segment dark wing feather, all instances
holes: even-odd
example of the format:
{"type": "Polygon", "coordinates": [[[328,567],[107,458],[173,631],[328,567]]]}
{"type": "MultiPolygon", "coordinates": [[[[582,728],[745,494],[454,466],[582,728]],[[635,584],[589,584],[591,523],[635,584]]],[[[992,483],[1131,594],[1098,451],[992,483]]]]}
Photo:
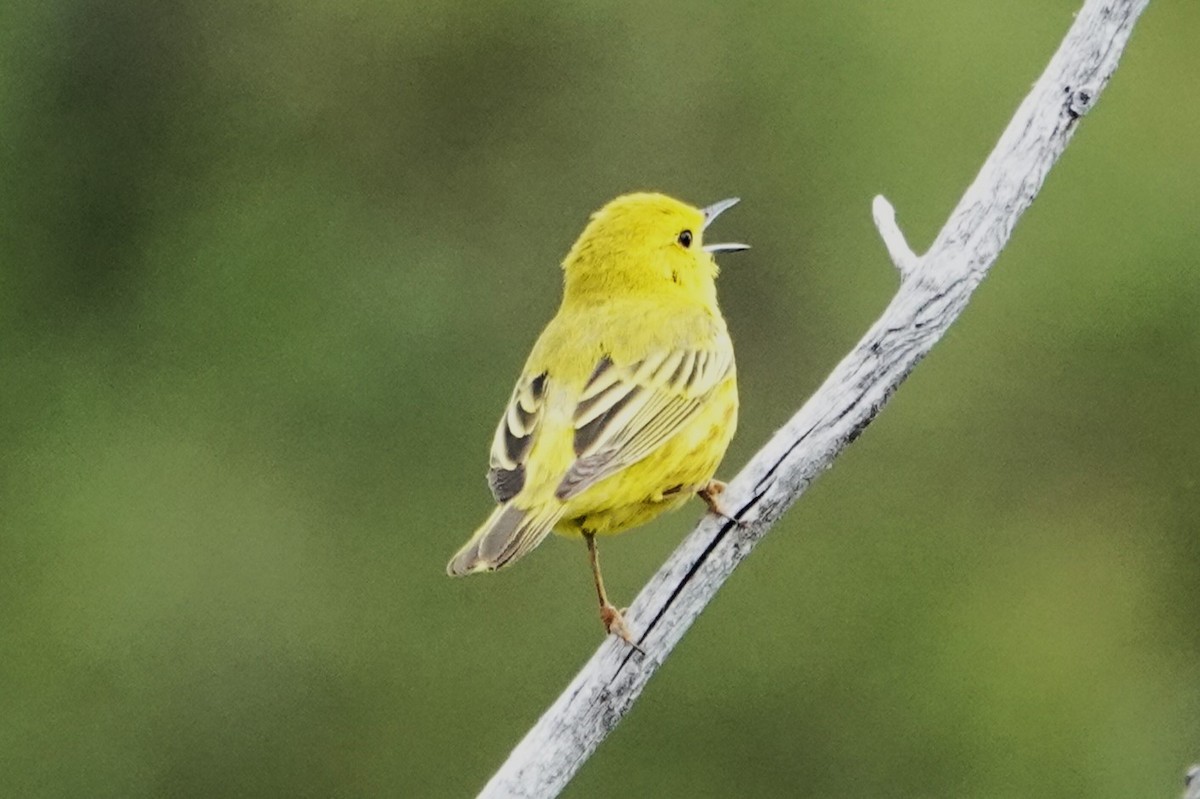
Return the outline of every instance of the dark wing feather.
{"type": "Polygon", "coordinates": [[[542,419],[548,377],[546,372],[535,375],[523,375],[517,384],[497,428],[493,441],[489,460],[488,483],[495,500],[501,503],[508,501],[522,490],[525,482],[525,461],[542,419]]]}

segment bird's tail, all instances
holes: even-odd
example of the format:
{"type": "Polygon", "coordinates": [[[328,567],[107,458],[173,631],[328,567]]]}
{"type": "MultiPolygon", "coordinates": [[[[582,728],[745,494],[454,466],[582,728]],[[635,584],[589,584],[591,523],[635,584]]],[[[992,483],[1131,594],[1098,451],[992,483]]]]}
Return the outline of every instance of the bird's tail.
{"type": "Polygon", "coordinates": [[[499,506],[450,561],[446,572],[451,576],[460,576],[503,568],[529,552],[545,538],[562,516],[563,506],[555,502],[551,506],[524,510],[510,503],[499,506]]]}

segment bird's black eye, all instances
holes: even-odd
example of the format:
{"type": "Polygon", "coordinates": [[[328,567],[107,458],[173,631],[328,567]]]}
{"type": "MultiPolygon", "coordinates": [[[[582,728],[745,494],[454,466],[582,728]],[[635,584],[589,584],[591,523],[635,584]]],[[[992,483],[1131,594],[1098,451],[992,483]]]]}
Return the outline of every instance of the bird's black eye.
{"type": "Polygon", "coordinates": [[[685,248],[689,248],[692,242],[693,235],[690,230],[684,229],[678,236],[677,240],[679,244],[685,248]]]}

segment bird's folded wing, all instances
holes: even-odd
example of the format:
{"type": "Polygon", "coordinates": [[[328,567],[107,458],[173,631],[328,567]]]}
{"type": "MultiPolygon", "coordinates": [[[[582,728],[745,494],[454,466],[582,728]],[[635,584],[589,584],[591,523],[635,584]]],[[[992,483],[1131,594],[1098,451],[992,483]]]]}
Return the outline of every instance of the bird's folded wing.
{"type": "Polygon", "coordinates": [[[543,372],[535,375],[521,375],[498,426],[493,440],[489,462],[488,482],[496,502],[504,503],[521,491],[525,482],[525,461],[542,418],[545,402],[547,374],[543,372]]]}
{"type": "Polygon", "coordinates": [[[733,370],[732,352],[716,350],[674,350],[655,353],[636,363],[619,366],[606,357],[601,359],[584,388],[574,414],[574,446],[576,458],[554,492],[560,500],[567,500],[603,479],[641,460],[663,444],[694,415],[713,391],[733,370]]]}

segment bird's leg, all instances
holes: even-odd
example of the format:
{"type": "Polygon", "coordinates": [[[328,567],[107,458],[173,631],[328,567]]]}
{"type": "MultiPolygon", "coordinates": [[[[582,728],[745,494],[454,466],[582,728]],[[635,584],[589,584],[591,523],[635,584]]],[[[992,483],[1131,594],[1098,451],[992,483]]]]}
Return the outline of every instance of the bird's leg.
{"type": "Polygon", "coordinates": [[[726,483],[714,479],[709,480],[707,484],[696,492],[698,497],[707,505],[710,512],[727,521],[732,522],[740,527],[747,527],[746,523],[733,517],[724,510],[718,502],[717,497],[726,490],[726,483]]]}
{"type": "Polygon", "coordinates": [[[598,557],[598,551],[594,540],[595,534],[584,530],[583,535],[587,544],[590,562],[598,597],[600,609],[600,618],[608,633],[617,635],[635,649],[644,655],[645,653],[638,644],[634,642],[621,612],[609,602],[604,586],[600,569],[598,557]]]}

